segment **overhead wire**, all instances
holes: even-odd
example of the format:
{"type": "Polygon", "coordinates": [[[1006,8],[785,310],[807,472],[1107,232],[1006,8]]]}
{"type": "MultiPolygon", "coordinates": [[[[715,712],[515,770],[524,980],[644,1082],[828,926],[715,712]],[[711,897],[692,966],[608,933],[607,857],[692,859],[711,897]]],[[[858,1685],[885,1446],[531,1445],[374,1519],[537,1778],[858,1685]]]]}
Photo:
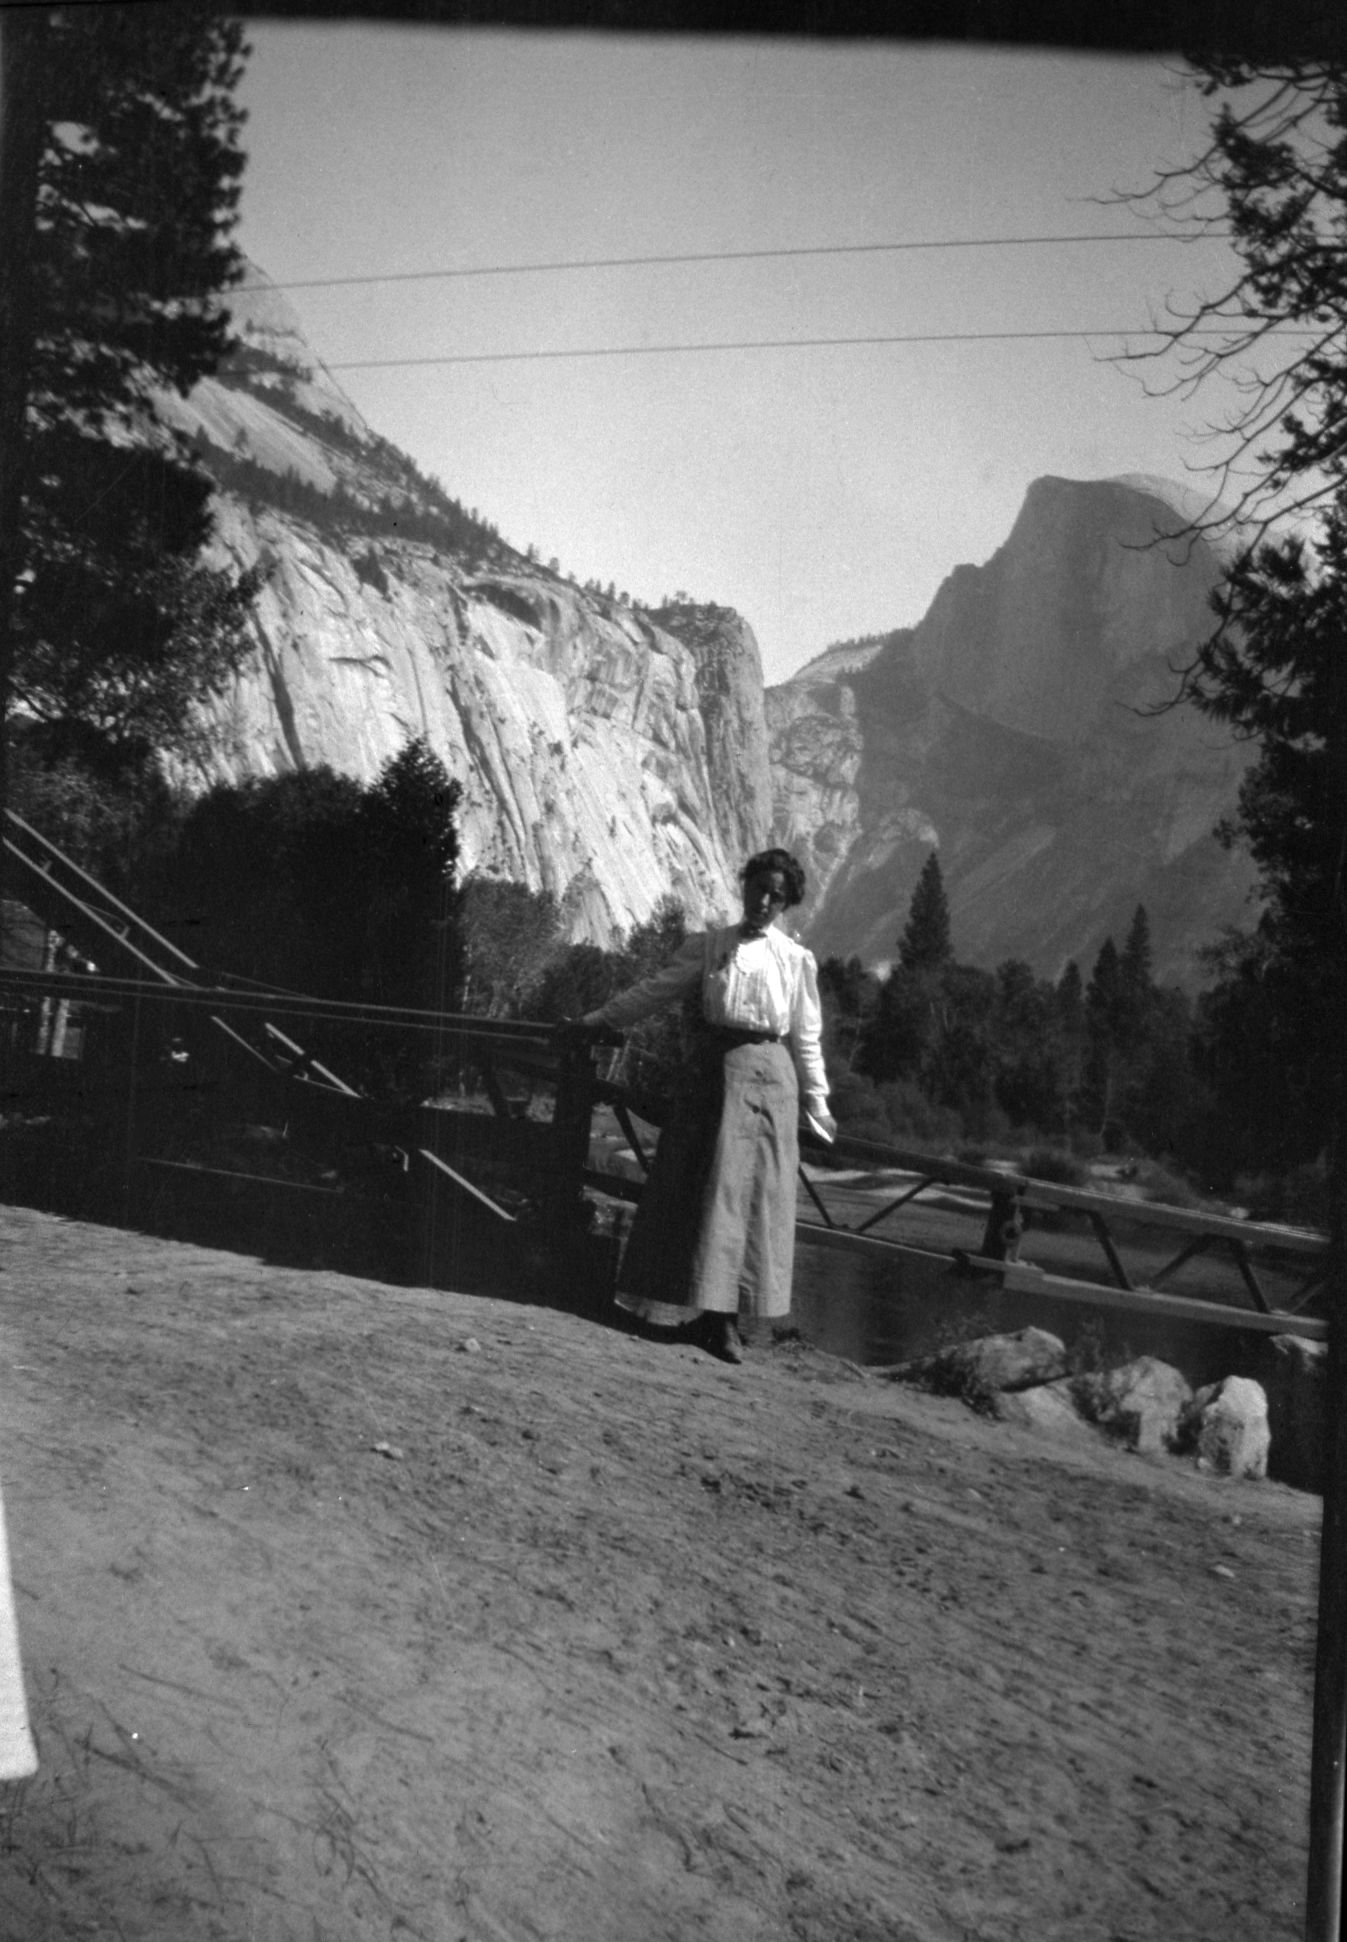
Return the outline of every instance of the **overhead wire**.
{"type": "MultiPolygon", "coordinates": [[[[610,346],[451,353],[412,357],[322,361],[329,372],[476,364],[720,352],[808,349],[835,347],[957,343],[1085,340],[1105,338],[1164,338],[1179,335],[1177,331],[1151,325],[1092,329],[1046,329],[1015,331],[927,332],[775,339],[727,340],[610,346]]],[[[1192,327],[1181,332],[1185,342],[1194,337],[1234,338],[1242,326],[1231,325],[1219,328],[1192,327]]],[[[1276,330],[1277,339],[1313,338],[1317,332],[1276,330]]]]}
{"type": "MultiPolygon", "coordinates": [[[[1213,227],[1188,232],[1151,230],[1017,236],[950,237],[847,244],[806,245],[438,267],[419,270],[249,283],[236,286],[241,292],[375,286],[428,281],[708,263],[928,251],[1134,243],[1173,243],[1185,246],[1229,237],[1230,230],[1213,227]]],[[[323,360],[324,368],[332,372],[586,358],[941,343],[1061,341],[1111,337],[1162,337],[1170,333],[1153,325],[1121,328],[934,332],[553,348],[513,351],[448,353],[394,358],[323,360]]],[[[1227,330],[1188,329],[1184,337],[1228,335],[1227,330]]]]}
{"type": "Polygon", "coordinates": [[[1223,228],[1188,232],[1094,232],[1066,235],[915,239],[869,243],[764,247],[738,250],[640,254],[624,256],[481,265],[453,266],[398,272],[373,273],[239,284],[236,289],[257,291],[349,287],[440,280],[724,262],[965,249],[1004,248],[1144,242],[1189,244],[1227,238],[1232,232],[1223,228]]]}

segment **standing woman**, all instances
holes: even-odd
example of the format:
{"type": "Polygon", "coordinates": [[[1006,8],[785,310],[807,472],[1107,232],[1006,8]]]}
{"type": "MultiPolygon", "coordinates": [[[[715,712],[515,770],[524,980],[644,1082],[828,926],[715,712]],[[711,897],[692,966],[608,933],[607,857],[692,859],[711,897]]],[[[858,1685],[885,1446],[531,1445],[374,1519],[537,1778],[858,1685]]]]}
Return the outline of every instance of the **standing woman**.
{"type": "Polygon", "coordinates": [[[699,992],[701,1021],[640,1201],[619,1277],[617,1303],[647,1323],[670,1328],[694,1326],[707,1349],[729,1362],[744,1359],[737,1318],[780,1317],[789,1311],[794,1252],[798,1117],[801,1103],[828,1139],[835,1134],[820,1043],[821,1017],[814,956],[777,926],[782,912],[802,902],[806,880],[800,863],[784,849],[770,849],[751,857],[741,872],[742,921],[689,936],[669,964],[578,1021],[586,1035],[622,1028],[675,1001],[699,992]]]}

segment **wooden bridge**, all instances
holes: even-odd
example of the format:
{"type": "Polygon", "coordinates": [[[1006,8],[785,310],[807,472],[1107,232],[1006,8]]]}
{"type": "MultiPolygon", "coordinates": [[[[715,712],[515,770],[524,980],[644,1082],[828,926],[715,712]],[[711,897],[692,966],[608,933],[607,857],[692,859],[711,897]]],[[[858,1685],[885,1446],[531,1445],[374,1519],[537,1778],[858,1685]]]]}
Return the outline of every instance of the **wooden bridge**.
{"type": "MultiPolygon", "coordinates": [[[[469,1230],[529,1274],[586,1287],[600,1303],[655,1133],[609,1061],[538,1023],[318,999],[211,975],[12,811],[5,819],[6,870],[14,892],[80,964],[63,969],[50,949],[41,964],[0,968],[0,1107],[12,1131],[54,1125],[68,1150],[45,1153],[44,1165],[84,1168],[97,1205],[135,1209],[188,1194],[227,1208],[244,1194],[301,1206],[309,1232],[361,1223],[404,1248],[404,1267],[428,1280],[453,1269],[454,1250],[469,1230]],[[352,1077],[351,1049],[375,1042],[416,1047],[443,1078],[433,1097],[406,1097],[352,1077]],[[606,1125],[622,1140],[619,1167],[596,1134],[606,1125]],[[220,1150],[225,1126],[238,1133],[230,1151],[220,1150]]],[[[1323,1339],[1328,1242],[1319,1234],[1041,1182],[1017,1171],[843,1138],[830,1148],[803,1142],[798,1238],[809,1246],[852,1252],[892,1271],[895,1288],[926,1262],[1025,1296],[1200,1325],[1323,1339]]]]}

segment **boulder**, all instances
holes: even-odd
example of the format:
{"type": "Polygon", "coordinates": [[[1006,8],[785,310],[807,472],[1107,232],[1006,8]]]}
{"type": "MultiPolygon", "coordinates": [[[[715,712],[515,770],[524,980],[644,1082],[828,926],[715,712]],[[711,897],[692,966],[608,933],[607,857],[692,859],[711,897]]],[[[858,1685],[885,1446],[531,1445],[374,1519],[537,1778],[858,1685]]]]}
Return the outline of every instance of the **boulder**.
{"type": "Polygon", "coordinates": [[[909,1381],[942,1394],[962,1396],[976,1406],[987,1406],[998,1393],[1023,1391],[1055,1380],[1066,1372],[1065,1346],[1059,1338],[1041,1329],[1029,1327],[1015,1333],[989,1336],[952,1346],[937,1353],[881,1372],[896,1379],[909,1381]]]}
{"type": "Polygon", "coordinates": [[[1072,1389],[1071,1379],[1066,1378],[1020,1390],[1000,1392],[991,1399],[991,1413],[1000,1421],[1029,1428],[1060,1439],[1081,1442],[1097,1440],[1097,1432],[1080,1414],[1072,1389]]]}
{"type": "Polygon", "coordinates": [[[1184,1441],[1195,1443],[1199,1465],[1236,1478],[1260,1479],[1267,1475],[1270,1440],[1267,1397],[1261,1385],[1250,1377],[1232,1376],[1198,1390],[1184,1412],[1184,1441]]]}
{"type": "Polygon", "coordinates": [[[1194,1392],[1179,1370],[1155,1357],[1143,1356],[1109,1371],[1079,1376],[1072,1381],[1072,1394],[1083,1416],[1138,1453],[1153,1453],[1172,1448],[1179,1442],[1182,1415],[1194,1392]]]}

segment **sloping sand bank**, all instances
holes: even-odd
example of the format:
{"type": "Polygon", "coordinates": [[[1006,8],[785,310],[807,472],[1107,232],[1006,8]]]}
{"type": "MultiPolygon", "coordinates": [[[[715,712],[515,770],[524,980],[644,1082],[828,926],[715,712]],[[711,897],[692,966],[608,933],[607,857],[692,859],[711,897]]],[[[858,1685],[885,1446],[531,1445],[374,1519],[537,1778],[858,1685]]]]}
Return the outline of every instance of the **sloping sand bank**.
{"type": "Polygon", "coordinates": [[[6,1942],[105,1936],[132,1942],[539,1942],[1289,1942],[1301,1932],[1319,1504],[1282,1486],[1216,1481],[1182,1462],[1059,1445],[854,1371],[793,1343],[755,1347],[740,1370],[543,1307],[273,1267],[242,1256],[7,1208],[0,1214],[0,1461],[39,1774],[0,1793],[0,1905],[6,1942]]]}

